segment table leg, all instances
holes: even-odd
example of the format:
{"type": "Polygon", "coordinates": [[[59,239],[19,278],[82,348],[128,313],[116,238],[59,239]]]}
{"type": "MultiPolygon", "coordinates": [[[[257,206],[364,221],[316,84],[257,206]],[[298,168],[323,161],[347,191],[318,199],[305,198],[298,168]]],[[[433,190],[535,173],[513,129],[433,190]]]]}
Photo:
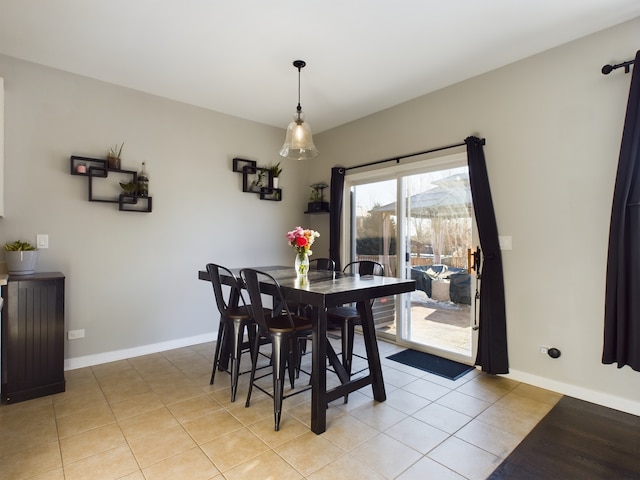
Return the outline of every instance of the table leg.
{"type": "Polygon", "coordinates": [[[322,309],[314,307],[312,317],[313,321],[312,342],[312,377],[311,422],[311,430],[317,434],[323,433],[326,429],[326,411],[327,407],[326,388],[326,357],[327,353],[326,336],[326,330],[327,320],[326,309],[322,309]]]}
{"type": "Polygon", "coordinates": [[[370,374],[372,378],[372,387],[374,399],[381,402],[386,401],[386,395],[377,341],[371,304],[368,300],[362,302],[358,302],[357,307],[359,315],[361,319],[364,341],[366,349],[370,374]]]}

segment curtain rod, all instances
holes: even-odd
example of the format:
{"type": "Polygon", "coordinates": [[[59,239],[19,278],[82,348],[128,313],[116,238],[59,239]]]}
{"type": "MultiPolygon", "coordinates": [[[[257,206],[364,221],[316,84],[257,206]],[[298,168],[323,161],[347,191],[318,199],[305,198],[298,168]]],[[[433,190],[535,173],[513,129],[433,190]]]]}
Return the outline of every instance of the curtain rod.
{"type": "MultiPolygon", "coordinates": [[[[347,171],[353,169],[384,163],[394,161],[398,164],[402,158],[403,159],[415,156],[431,153],[449,149],[466,145],[466,142],[455,144],[436,148],[418,152],[399,156],[394,157],[382,160],[375,161],[350,167],[347,167],[343,170],[347,171]]],[[[483,146],[485,143],[485,139],[481,139],[483,146]]]]}
{"type": "Polygon", "coordinates": [[[619,68],[624,67],[625,71],[625,73],[629,73],[630,71],[630,66],[634,64],[636,60],[628,60],[630,61],[626,61],[619,64],[613,65],[607,64],[603,66],[601,70],[602,74],[608,75],[610,73],[614,70],[619,68]]]}

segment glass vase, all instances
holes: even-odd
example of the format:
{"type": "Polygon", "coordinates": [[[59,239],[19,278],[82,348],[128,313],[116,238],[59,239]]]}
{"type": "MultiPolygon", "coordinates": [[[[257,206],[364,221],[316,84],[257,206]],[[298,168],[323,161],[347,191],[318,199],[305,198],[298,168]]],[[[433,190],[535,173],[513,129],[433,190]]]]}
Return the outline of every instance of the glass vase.
{"type": "Polygon", "coordinates": [[[305,252],[297,252],[295,259],[295,269],[298,277],[304,276],[305,277],[307,276],[309,269],[309,255],[305,252]]]}

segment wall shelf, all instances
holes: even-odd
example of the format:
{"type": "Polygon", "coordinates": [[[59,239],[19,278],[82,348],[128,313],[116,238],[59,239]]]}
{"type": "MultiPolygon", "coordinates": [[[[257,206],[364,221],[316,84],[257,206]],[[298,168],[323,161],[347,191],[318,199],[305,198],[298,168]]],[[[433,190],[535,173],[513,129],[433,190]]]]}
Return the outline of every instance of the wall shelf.
{"type": "Polygon", "coordinates": [[[317,214],[330,213],[329,202],[324,201],[324,189],[330,186],[326,183],[322,182],[318,182],[310,186],[312,190],[310,200],[307,205],[307,210],[303,213],[308,214],[317,214]]]}
{"type": "Polygon", "coordinates": [[[106,159],[96,159],[87,157],[75,156],[70,156],[70,174],[73,175],[88,177],[88,201],[93,202],[112,203],[119,205],[119,211],[125,211],[147,213],[152,212],[152,197],[133,194],[121,194],[117,197],[100,197],[95,194],[94,189],[94,179],[106,179],[110,172],[116,174],[130,176],[130,182],[137,183],[138,171],[123,169],[108,168],[108,163],[106,159]],[[78,171],[78,166],[84,165],[84,171],[78,171]],[[135,204],[138,207],[130,207],[135,204]]]}
{"type": "Polygon", "coordinates": [[[233,172],[242,173],[242,191],[245,192],[259,194],[260,200],[277,201],[282,201],[282,189],[274,187],[274,178],[271,170],[267,167],[258,167],[256,161],[248,160],[240,158],[233,158],[233,172]],[[255,185],[251,179],[255,177],[261,171],[267,175],[267,186],[255,185]]]}
{"type": "Polygon", "coordinates": [[[330,213],[329,202],[320,201],[316,202],[308,202],[307,209],[304,213],[307,214],[323,214],[330,213]]]}

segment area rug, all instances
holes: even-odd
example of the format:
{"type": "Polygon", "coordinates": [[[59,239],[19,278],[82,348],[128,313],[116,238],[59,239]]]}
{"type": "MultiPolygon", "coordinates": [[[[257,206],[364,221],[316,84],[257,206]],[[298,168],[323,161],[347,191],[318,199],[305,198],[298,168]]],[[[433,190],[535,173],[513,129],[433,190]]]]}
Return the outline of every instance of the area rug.
{"type": "Polygon", "coordinates": [[[409,349],[387,356],[388,359],[429,372],[430,373],[452,380],[456,380],[474,368],[474,367],[446,359],[430,354],[409,349]]]}
{"type": "Polygon", "coordinates": [[[487,479],[492,480],[538,480],[579,479],[583,480],[624,479],[640,479],[640,417],[570,397],[564,396],[487,479]]]}

